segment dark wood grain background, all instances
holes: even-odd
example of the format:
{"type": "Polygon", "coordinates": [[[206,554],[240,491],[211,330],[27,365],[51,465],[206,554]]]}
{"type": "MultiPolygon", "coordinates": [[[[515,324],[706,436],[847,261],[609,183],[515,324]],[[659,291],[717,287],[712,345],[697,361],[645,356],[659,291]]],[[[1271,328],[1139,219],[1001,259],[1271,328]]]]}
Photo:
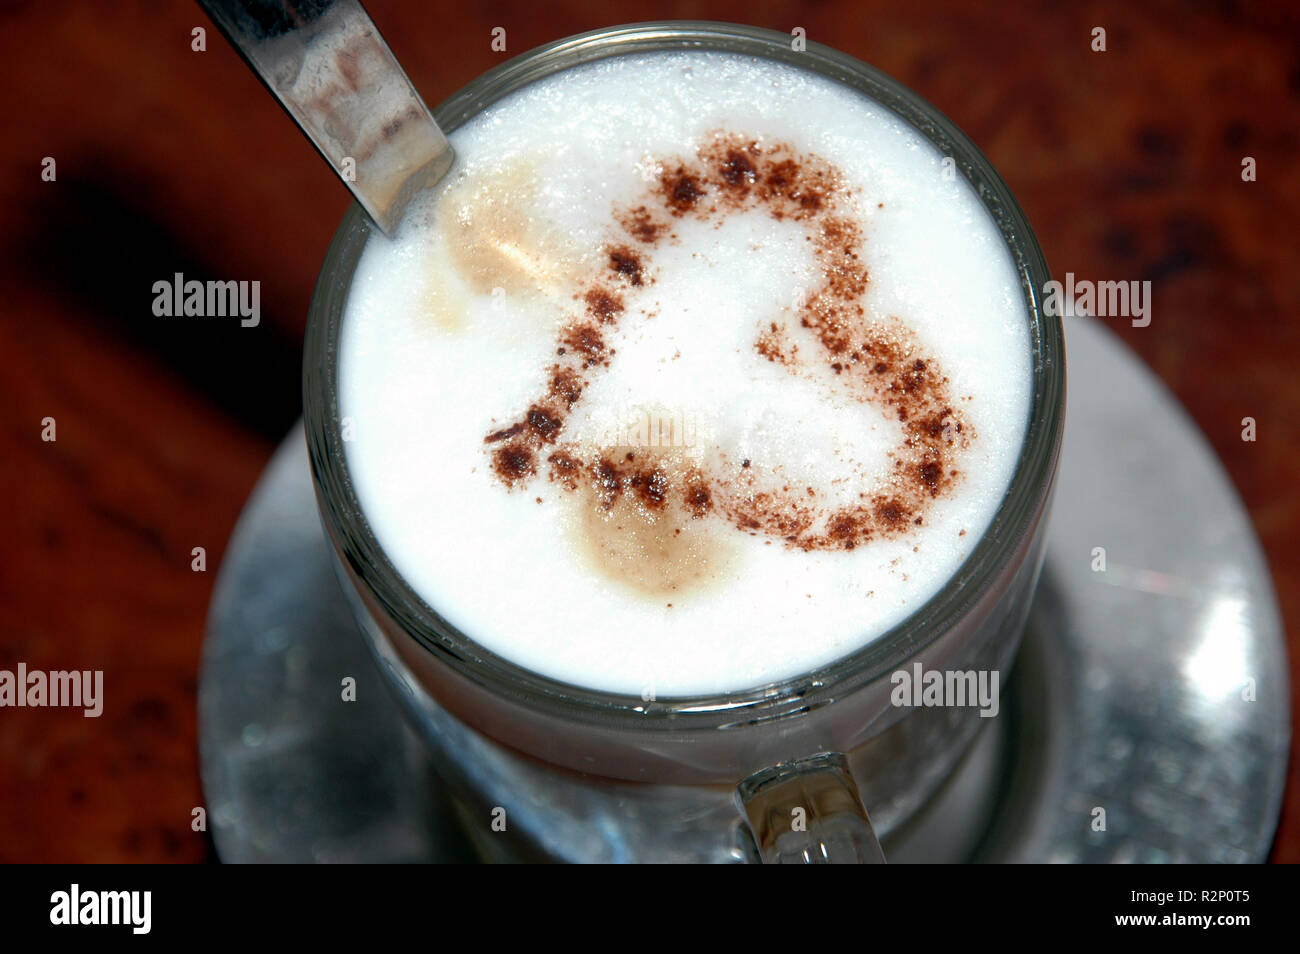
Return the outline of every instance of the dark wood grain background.
{"type": "MultiPolygon", "coordinates": [[[[208,860],[211,843],[190,830],[191,809],[202,804],[196,752],[196,670],[214,573],[240,508],[276,443],[299,415],[300,345],[316,271],[349,197],[194,4],[103,1],[0,4],[0,47],[6,109],[0,164],[5,227],[0,232],[0,493],[7,527],[0,553],[0,667],[105,669],[112,702],[97,721],[76,710],[0,709],[0,861],[208,860]],[[160,322],[151,315],[152,283],[174,274],[262,281],[262,324],[160,322]],[[191,51],[191,29],[208,28],[208,51],[191,51]],[[208,572],[190,570],[194,546],[207,548],[208,572]],[[40,441],[44,417],[57,419],[57,443],[40,441]],[[41,160],[56,158],[57,181],[41,182],[41,160]]],[[[766,3],[425,3],[371,0],[371,12],[426,99],[433,104],[504,58],[555,38],[616,22],[675,17],[749,22],[787,32],[795,26],[898,77],[952,117],[992,159],[1026,209],[1056,275],[1153,281],[1154,319],[1146,330],[1111,322],[1188,407],[1239,489],[1264,544],[1287,622],[1300,618],[1300,366],[1300,283],[1295,238],[1300,217],[1300,9],[1293,3],[1174,2],[998,5],[962,2],[766,3]],[[506,28],[508,54],[490,50],[491,29],[506,28]],[[1107,29],[1107,52],[1090,51],[1092,27],[1107,29]],[[1258,181],[1241,181],[1242,157],[1257,158],[1258,181]],[[1258,441],[1241,441],[1241,419],[1257,419],[1258,441]]],[[[1288,798],[1273,857],[1300,861],[1300,794],[1293,757],[1288,798]]],[[[1292,673],[1300,648],[1291,636],[1292,673]]]]}

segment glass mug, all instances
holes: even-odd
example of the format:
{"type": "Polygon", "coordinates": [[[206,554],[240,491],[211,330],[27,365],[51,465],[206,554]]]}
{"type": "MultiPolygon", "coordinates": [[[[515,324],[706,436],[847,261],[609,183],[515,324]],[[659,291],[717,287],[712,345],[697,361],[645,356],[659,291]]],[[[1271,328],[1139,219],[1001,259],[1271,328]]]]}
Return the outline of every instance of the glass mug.
{"type": "Polygon", "coordinates": [[[393,568],[365,519],[349,477],[338,407],[339,334],[352,277],[372,227],[358,205],[348,211],[327,254],[312,302],[305,344],[304,411],[308,448],[323,525],[333,547],[343,588],[382,670],[435,752],[443,746],[432,711],[448,712],[466,726],[552,769],[576,778],[656,785],[721,786],[737,803],[737,831],[753,835],[743,854],[767,862],[882,861],[882,851],[863,803],[871,804],[877,830],[888,831],[909,817],[946,778],[974,738],[981,720],[975,708],[894,706],[891,675],[901,669],[1003,671],[1016,652],[1043,559],[1044,530],[1063,433],[1065,368],[1061,322],[1042,313],[1040,294],[1050,276],[1039,245],[1008,188],[974,144],[937,110],[889,77],[846,55],[812,42],[796,52],[788,35],[737,25],[684,21],[628,25],[578,35],[532,50],[486,73],[432,111],[444,130],[451,131],[494,102],[536,79],[599,58],[653,50],[710,49],[766,58],[810,70],[859,91],[903,118],[956,164],[997,223],[1019,271],[1033,354],[1030,414],[1021,453],[1002,503],[974,550],[940,591],[904,621],[849,656],[788,680],[721,695],[647,699],[568,685],[522,668],[475,643],[422,601],[393,568]]]}

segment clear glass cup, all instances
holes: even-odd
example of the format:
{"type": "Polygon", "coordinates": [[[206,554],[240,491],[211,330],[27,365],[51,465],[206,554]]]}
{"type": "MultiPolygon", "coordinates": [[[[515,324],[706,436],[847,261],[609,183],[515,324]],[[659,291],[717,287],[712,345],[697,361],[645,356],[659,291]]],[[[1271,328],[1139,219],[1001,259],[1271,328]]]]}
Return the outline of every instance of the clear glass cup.
{"type": "Polygon", "coordinates": [[[354,271],[372,226],[356,205],[349,210],[328,251],[313,299],[305,344],[304,413],[308,446],[323,525],[335,549],[340,576],[362,629],[391,683],[415,712],[435,704],[499,743],[560,770],[639,783],[734,786],[739,809],[750,825],[760,858],[767,861],[879,861],[882,856],[862,799],[882,829],[893,827],[913,812],[949,773],[975,736],[981,719],[975,708],[911,708],[892,705],[890,676],[900,669],[1006,671],[1017,649],[1042,561],[1044,533],[1063,429],[1065,369],[1061,320],[1042,314],[1041,292],[1050,277],[1040,247],[1008,188],[974,144],[937,110],[894,80],[847,55],[812,42],[796,51],[788,35],[737,25],[684,21],[628,25],[575,36],[530,51],[482,75],[433,111],[440,126],[450,132],[498,99],[543,76],[599,58],[652,50],[713,49],[764,57],[816,72],[861,92],[896,113],[955,162],[1001,230],[1021,276],[1026,318],[1033,349],[1030,419],[1009,489],[989,527],[952,578],[909,618],[854,653],[792,679],[719,695],[646,699],[565,684],[524,669],[484,648],[452,626],[414,592],[392,566],[366,521],[350,480],[339,414],[337,387],[339,334],[354,271]]]}

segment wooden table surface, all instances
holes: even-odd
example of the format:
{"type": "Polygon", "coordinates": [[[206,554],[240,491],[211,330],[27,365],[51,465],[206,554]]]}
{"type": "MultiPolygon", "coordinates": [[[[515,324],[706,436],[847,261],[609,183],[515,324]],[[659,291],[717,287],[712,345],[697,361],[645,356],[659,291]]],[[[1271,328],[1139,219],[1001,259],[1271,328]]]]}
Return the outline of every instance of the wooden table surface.
{"type": "MultiPolygon", "coordinates": [[[[201,861],[212,857],[210,840],[191,831],[191,810],[202,803],[196,748],[196,671],[215,571],[241,507],[276,443],[299,415],[300,349],[313,281],[349,197],[195,5],[103,2],[0,5],[0,50],[8,117],[0,145],[6,247],[0,257],[0,457],[0,499],[8,502],[6,542],[0,550],[0,669],[105,669],[108,704],[98,720],[69,709],[0,709],[0,861],[201,861]],[[152,315],[152,283],[179,271],[190,277],[261,280],[262,325],[251,330],[230,321],[163,322],[152,315]],[[191,50],[191,29],[208,29],[206,52],[191,50]],[[193,547],[206,547],[207,572],[191,570],[193,547]],[[45,417],[56,419],[57,442],[40,439],[45,417]],[[43,158],[55,158],[56,181],[41,180],[43,158]]],[[[375,0],[368,7],[425,98],[433,104],[504,58],[557,37],[617,22],[674,17],[746,21],[831,44],[896,76],[953,118],[992,159],[1028,213],[1056,275],[1154,282],[1153,323],[1143,330],[1109,322],[1175,392],[1207,435],[1244,499],[1271,563],[1285,621],[1300,619],[1300,346],[1300,272],[1295,265],[1300,183],[1296,161],[1300,91],[1300,9],[1293,4],[1155,3],[1026,4],[1019,12],[968,2],[674,3],[439,4],[375,0]],[[492,28],[505,28],[508,54],[490,49],[492,28]],[[1242,157],[1257,159],[1257,182],[1242,181],[1242,157]],[[1095,26],[1107,29],[1107,51],[1089,49],[1095,26]],[[1241,440],[1242,418],[1257,420],[1258,440],[1241,440]]],[[[1272,857],[1300,861],[1300,793],[1293,756],[1286,807],[1272,857]]],[[[1300,646],[1290,638],[1293,682],[1300,646]]]]}

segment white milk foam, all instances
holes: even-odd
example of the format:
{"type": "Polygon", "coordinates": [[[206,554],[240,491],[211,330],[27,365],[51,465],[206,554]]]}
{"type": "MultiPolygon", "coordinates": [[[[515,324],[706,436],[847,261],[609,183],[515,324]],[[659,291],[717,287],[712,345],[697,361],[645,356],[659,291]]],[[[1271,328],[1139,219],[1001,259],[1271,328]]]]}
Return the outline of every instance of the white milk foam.
{"type": "MultiPolygon", "coordinates": [[[[697,51],[618,56],[566,71],[519,90],[452,134],[457,168],[408,217],[395,241],[373,235],[356,271],[341,334],[340,414],[352,422],[346,457],[364,513],[392,563],[423,600],[469,637],[512,662],[557,680],[600,690],[667,697],[744,689],[798,675],[857,650],[922,606],[968,557],[1005,495],[1026,428],[1031,380],[1029,322],[1013,260],[993,222],[964,179],[944,175],[941,156],[917,131],[862,95],[804,70],[737,55],[697,51]],[[961,474],[954,493],[934,500],[921,527],[845,550],[799,549],[737,529],[714,513],[700,519],[724,550],[703,586],[651,593],[595,570],[582,544],[584,499],[544,475],[510,490],[494,472],[485,435],[518,419],[545,389],[561,323],[583,307],[558,274],[600,272],[604,246],[618,233],[610,209],[643,200],[662,162],[694,154],[719,130],[813,154],[836,166],[856,192],[870,283],[862,301],[870,315],[897,316],[942,368],[972,439],[957,459],[961,474]],[[466,231],[438,230],[446,190],[483,202],[466,231]],[[447,247],[458,242],[495,244],[497,257],[465,266],[447,247]]],[[[849,502],[866,479],[887,474],[902,427],[876,405],[846,398],[824,366],[797,377],[755,352],[755,336],[772,321],[789,320],[816,264],[809,243],[794,224],[753,210],[702,222],[685,216],[671,222],[676,238],[649,254],[654,282],[622,290],[627,312],[607,336],[616,353],[575,405],[569,436],[606,432],[633,408],[679,415],[701,453],[755,461],[798,486],[806,480],[849,502]]]]}

